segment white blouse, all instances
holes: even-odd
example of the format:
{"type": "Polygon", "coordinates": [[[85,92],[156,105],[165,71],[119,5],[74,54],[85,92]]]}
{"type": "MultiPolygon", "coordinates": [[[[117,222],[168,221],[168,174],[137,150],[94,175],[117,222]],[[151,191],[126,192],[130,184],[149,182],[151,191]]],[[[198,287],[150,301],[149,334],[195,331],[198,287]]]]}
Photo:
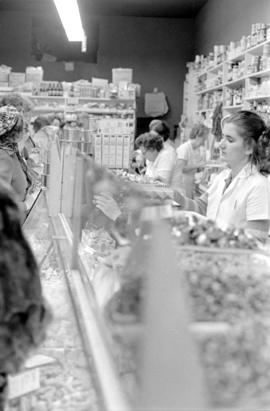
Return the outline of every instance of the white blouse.
{"type": "Polygon", "coordinates": [[[175,164],[175,156],[173,156],[171,150],[170,150],[163,148],[159,153],[155,160],[152,162],[147,162],[146,172],[145,175],[150,178],[155,179],[159,179],[157,178],[161,177],[165,183],[169,183],[172,171],[175,164]]]}
{"type": "Polygon", "coordinates": [[[230,169],[223,170],[214,180],[208,191],[207,218],[216,221],[219,226],[224,229],[231,226],[245,227],[247,221],[260,220],[270,220],[270,185],[268,179],[258,172],[255,166],[248,164],[238,173],[223,193],[225,185],[225,181],[228,177],[231,171],[230,169]]]}

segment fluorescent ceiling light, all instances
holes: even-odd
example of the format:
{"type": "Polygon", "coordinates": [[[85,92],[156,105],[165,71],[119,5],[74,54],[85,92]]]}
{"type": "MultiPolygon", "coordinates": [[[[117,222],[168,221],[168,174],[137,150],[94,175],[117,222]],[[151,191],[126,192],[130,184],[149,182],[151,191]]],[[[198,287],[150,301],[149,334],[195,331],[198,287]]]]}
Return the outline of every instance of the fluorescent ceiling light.
{"type": "Polygon", "coordinates": [[[84,31],[82,25],[79,9],[78,5],[77,0],[54,0],[55,5],[66,33],[67,37],[69,41],[83,41],[85,37],[84,31]]]}

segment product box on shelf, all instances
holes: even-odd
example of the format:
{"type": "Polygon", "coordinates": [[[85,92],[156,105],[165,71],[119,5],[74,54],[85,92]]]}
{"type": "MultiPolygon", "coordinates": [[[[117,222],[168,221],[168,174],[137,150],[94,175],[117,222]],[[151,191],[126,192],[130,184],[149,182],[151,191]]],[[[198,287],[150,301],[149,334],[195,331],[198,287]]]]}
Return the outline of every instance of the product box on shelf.
{"type": "Polygon", "coordinates": [[[124,135],[123,138],[123,168],[129,168],[130,149],[130,135],[124,135]]]}
{"type": "Polygon", "coordinates": [[[11,87],[15,87],[21,85],[23,85],[25,83],[26,77],[25,73],[15,72],[11,72],[9,76],[9,86],[11,87]]]}
{"type": "Polygon", "coordinates": [[[3,82],[7,82],[7,84],[9,80],[9,76],[11,72],[11,67],[5,66],[6,65],[1,65],[0,68],[0,81],[3,82]]]}
{"type": "Polygon", "coordinates": [[[121,82],[123,82],[132,83],[133,73],[133,69],[129,68],[113,68],[112,71],[112,82],[117,85],[121,82]]]}
{"type": "Polygon", "coordinates": [[[110,138],[109,134],[103,134],[102,137],[102,165],[105,167],[109,167],[109,152],[110,142],[110,138]]]}
{"type": "Polygon", "coordinates": [[[116,168],[122,168],[123,166],[123,136],[119,134],[116,137],[117,142],[116,147],[116,168]]]}
{"type": "Polygon", "coordinates": [[[41,67],[34,67],[28,66],[30,67],[26,67],[26,82],[31,82],[35,84],[40,84],[43,79],[43,68],[41,67]]]}
{"type": "Polygon", "coordinates": [[[116,154],[117,142],[117,138],[115,134],[111,134],[110,137],[109,155],[109,168],[116,168],[116,154]]]}

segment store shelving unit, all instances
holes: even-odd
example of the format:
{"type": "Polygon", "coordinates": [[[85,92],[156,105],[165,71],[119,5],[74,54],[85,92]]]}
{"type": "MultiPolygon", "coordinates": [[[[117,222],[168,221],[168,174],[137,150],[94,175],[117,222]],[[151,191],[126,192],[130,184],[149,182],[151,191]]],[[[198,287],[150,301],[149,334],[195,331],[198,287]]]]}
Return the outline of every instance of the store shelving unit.
{"type": "Polygon", "coordinates": [[[253,71],[255,67],[250,67],[253,60],[263,55],[263,50],[270,47],[270,39],[244,50],[227,53],[227,59],[214,66],[199,71],[190,66],[188,75],[193,78],[196,85],[191,92],[189,98],[197,101],[197,105],[190,106],[186,103],[189,108],[187,115],[194,118],[194,114],[199,114],[206,111],[210,116],[218,102],[223,103],[223,110],[225,115],[234,110],[245,108],[256,108],[257,105],[264,101],[266,105],[270,106],[270,68],[265,69],[258,71],[253,71]],[[239,73],[232,73],[232,64],[240,63],[239,73]],[[269,82],[260,92],[259,85],[265,81],[269,78],[269,82]]]}

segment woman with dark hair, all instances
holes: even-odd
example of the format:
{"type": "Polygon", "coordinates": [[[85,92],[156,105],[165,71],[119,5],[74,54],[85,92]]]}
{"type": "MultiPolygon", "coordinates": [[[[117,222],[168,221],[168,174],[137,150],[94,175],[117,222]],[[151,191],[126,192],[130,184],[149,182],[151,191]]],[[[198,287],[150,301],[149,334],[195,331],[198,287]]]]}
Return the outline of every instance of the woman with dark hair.
{"type": "Polygon", "coordinates": [[[270,185],[266,176],[270,171],[270,131],[260,116],[253,112],[243,110],[226,117],[222,122],[222,139],[220,143],[221,157],[227,164],[228,168],[222,171],[216,178],[206,193],[198,199],[192,200],[182,195],[180,191],[175,190],[174,198],[184,209],[198,212],[205,215],[210,219],[215,221],[222,228],[232,227],[245,228],[258,238],[262,240],[266,238],[269,230],[270,214],[270,185]]]}
{"type": "Polygon", "coordinates": [[[36,133],[45,126],[50,125],[50,123],[49,119],[45,116],[40,116],[36,117],[32,124],[33,124],[33,129],[34,133],[36,133]]]}
{"type": "Polygon", "coordinates": [[[169,155],[170,153],[170,162],[175,165],[176,159],[176,152],[173,141],[170,136],[170,129],[166,122],[161,120],[152,120],[149,126],[149,129],[154,131],[158,133],[163,139],[163,146],[164,150],[168,151],[169,155]]]}
{"type": "Polygon", "coordinates": [[[32,180],[26,163],[19,152],[18,145],[23,136],[25,122],[22,116],[15,107],[9,106],[0,107],[0,178],[7,182],[13,189],[17,197],[17,199],[23,211],[26,212],[27,210],[26,195],[32,183],[32,180]]]}
{"type": "Polygon", "coordinates": [[[3,410],[5,401],[8,374],[12,374],[18,372],[30,351],[38,346],[43,340],[45,336],[45,330],[50,316],[43,299],[38,267],[32,252],[23,234],[21,226],[21,214],[14,195],[8,185],[0,180],[0,348],[0,409],[3,410]]]}

